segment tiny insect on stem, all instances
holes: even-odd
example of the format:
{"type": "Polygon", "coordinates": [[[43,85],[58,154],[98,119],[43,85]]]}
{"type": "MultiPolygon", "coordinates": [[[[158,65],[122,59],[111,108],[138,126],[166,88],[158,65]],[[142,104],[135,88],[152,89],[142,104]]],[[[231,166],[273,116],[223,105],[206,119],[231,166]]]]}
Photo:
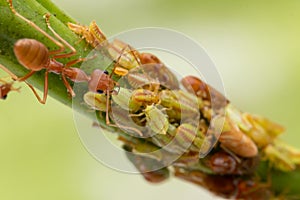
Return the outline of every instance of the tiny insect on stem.
{"type": "Polygon", "coordinates": [[[116,63],[112,72],[120,76],[124,76],[128,74],[128,70],[144,66],[144,77],[146,73],[148,77],[147,81],[157,77],[160,84],[167,88],[172,89],[179,89],[179,83],[177,78],[155,55],[148,53],[141,53],[136,50],[129,45],[120,40],[116,39],[111,42],[109,42],[104,34],[93,20],[89,26],[85,26],[77,24],[69,23],[68,24],[69,29],[80,36],[81,36],[81,39],[85,39],[88,44],[95,48],[99,51],[103,51],[104,48],[108,53],[103,54],[112,59],[116,63]]]}
{"type": "Polygon", "coordinates": [[[159,109],[156,106],[152,105],[151,106],[147,106],[145,110],[144,109],[144,113],[146,117],[147,124],[155,133],[162,134],[166,134],[167,130],[168,130],[169,124],[168,119],[166,114],[165,114],[159,109]]]}
{"type": "Polygon", "coordinates": [[[120,124],[121,123],[116,124],[112,124],[110,121],[109,116],[110,109],[111,110],[109,105],[110,103],[109,94],[102,93],[102,94],[97,93],[90,91],[84,94],[84,99],[85,103],[89,105],[92,109],[102,111],[102,112],[106,112],[106,124],[109,126],[115,127],[135,132],[136,133],[140,136],[143,136],[143,133],[139,130],[136,128],[120,124]]]}
{"type": "Polygon", "coordinates": [[[15,91],[20,92],[20,86],[19,88],[15,88],[13,87],[14,81],[9,82],[5,81],[3,80],[5,79],[0,78],[0,99],[5,100],[10,92],[15,91]]]}
{"type": "MultiPolygon", "coordinates": [[[[0,64],[0,69],[1,69],[9,75],[13,80],[13,82],[12,83],[8,83],[5,81],[0,81],[1,82],[5,84],[1,86],[0,85],[1,89],[1,95],[2,99],[6,99],[9,92],[11,91],[15,91],[20,92],[20,88],[15,88],[11,86],[18,80],[18,77],[9,70],[8,69],[8,68],[0,64]]],[[[35,90],[33,86],[26,81],[24,81],[27,86],[31,89],[35,96],[39,99],[39,97],[35,90]]]]}

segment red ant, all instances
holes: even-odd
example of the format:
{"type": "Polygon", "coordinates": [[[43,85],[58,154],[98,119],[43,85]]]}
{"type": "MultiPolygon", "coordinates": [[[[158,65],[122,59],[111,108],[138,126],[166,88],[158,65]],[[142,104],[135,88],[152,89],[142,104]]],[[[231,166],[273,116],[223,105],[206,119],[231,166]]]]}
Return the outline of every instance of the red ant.
{"type": "MultiPolygon", "coordinates": [[[[38,41],[33,39],[21,39],[16,42],[14,46],[14,51],[18,60],[23,66],[31,71],[23,77],[19,78],[16,76],[6,68],[4,68],[7,72],[14,75],[16,81],[25,81],[35,73],[43,69],[46,69],[45,75],[44,94],[43,99],[40,98],[34,88],[30,85],[29,85],[39,101],[44,104],[46,100],[48,92],[48,74],[51,72],[62,75],[63,81],[69,93],[74,97],[75,94],[72,88],[66,79],[67,78],[74,82],[88,82],[89,90],[93,92],[104,93],[107,95],[107,99],[115,92],[114,88],[118,85],[111,77],[107,72],[97,69],[92,72],[91,77],[87,76],[84,71],[77,68],[71,68],[72,65],[87,60],[86,58],[81,58],[71,61],[66,64],[60,63],[55,59],[62,58],[67,58],[76,54],[76,49],[73,47],[56,33],[52,28],[49,21],[50,15],[48,14],[45,15],[46,23],[49,29],[55,36],[58,40],[52,37],[31,21],[24,17],[15,10],[12,4],[12,0],[8,0],[10,8],[15,15],[20,18],[55,43],[60,48],[57,50],[49,51],[45,45],[38,41]],[[65,46],[72,50],[69,53],[59,54],[65,50],[65,46]]],[[[110,124],[107,114],[107,124],[110,124]]],[[[107,109],[109,109],[109,105],[107,105],[107,109]]]]}
{"type": "Polygon", "coordinates": [[[77,68],[72,68],[71,66],[80,62],[87,60],[86,58],[80,58],[69,62],[65,64],[57,61],[58,58],[68,58],[76,54],[76,49],[73,47],[56,33],[52,28],[49,21],[50,15],[48,14],[44,15],[48,27],[58,40],[52,37],[31,21],[24,17],[15,10],[12,4],[12,0],[8,0],[9,6],[13,13],[41,33],[46,37],[56,44],[60,48],[57,50],[49,51],[45,45],[38,41],[33,39],[21,39],[16,42],[14,46],[14,52],[19,62],[26,68],[31,71],[23,77],[19,78],[16,76],[5,67],[4,70],[13,75],[17,81],[25,81],[35,73],[44,69],[46,70],[45,75],[44,94],[42,100],[33,87],[29,84],[28,84],[34,93],[40,103],[45,104],[48,92],[48,74],[51,72],[62,75],[63,82],[70,94],[74,97],[75,94],[71,86],[66,79],[67,78],[74,82],[88,82],[88,87],[91,92],[99,93],[103,93],[107,95],[106,118],[106,123],[111,126],[116,126],[110,123],[108,114],[109,108],[109,101],[110,95],[118,92],[119,91],[114,89],[120,85],[111,78],[113,73],[110,76],[107,71],[103,71],[99,69],[93,71],[90,77],[85,74],[85,72],[77,68]],[[65,49],[66,46],[72,51],[68,53],[62,53],[65,49]]]}
{"type": "Polygon", "coordinates": [[[55,36],[58,40],[49,35],[34,23],[21,15],[13,8],[12,0],[8,0],[9,5],[11,10],[15,15],[23,20],[57,45],[60,49],[49,51],[48,49],[44,44],[34,39],[29,39],[27,38],[18,40],[14,46],[14,52],[18,61],[27,69],[31,71],[23,77],[15,79],[18,81],[25,81],[34,74],[42,69],[46,69],[45,74],[45,78],[43,100],[39,97],[34,88],[31,88],[40,103],[45,104],[47,98],[48,90],[48,76],[49,72],[51,72],[62,75],[63,82],[71,96],[74,97],[75,93],[66,78],[67,78],[74,82],[84,82],[89,81],[89,77],[81,70],[77,68],[71,68],[71,66],[87,59],[83,58],[80,58],[69,62],[65,64],[57,61],[56,59],[61,58],[68,58],[76,54],[76,49],[73,47],[66,41],[57,34],[52,28],[49,21],[50,15],[46,13],[45,17],[46,23],[49,29],[55,36]],[[72,51],[68,53],[62,53],[65,49],[66,46],[72,51]]]}

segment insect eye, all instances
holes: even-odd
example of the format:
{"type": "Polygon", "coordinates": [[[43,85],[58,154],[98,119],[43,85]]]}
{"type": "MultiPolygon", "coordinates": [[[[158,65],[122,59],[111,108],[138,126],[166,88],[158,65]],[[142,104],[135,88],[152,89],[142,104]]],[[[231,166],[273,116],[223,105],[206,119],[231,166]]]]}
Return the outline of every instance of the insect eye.
{"type": "Polygon", "coordinates": [[[97,93],[102,94],[103,92],[103,90],[97,90],[97,93]]]}
{"type": "Polygon", "coordinates": [[[4,101],[7,97],[7,95],[4,95],[2,98],[4,101]]]}
{"type": "Polygon", "coordinates": [[[104,73],[108,75],[109,74],[107,70],[104,70],[104,73]]]}

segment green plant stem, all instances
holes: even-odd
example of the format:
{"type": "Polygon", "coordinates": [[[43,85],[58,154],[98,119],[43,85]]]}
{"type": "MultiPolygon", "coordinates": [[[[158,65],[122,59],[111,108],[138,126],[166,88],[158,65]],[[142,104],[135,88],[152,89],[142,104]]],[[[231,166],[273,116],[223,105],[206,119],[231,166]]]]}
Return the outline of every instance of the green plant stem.
{"type": "MultiPolygon", "coordinates": [[[[4,0],[0,0],[0,63],[5,66],[18,76],[20,77],[25,75],[29,71],[20,65],[15,56],[13,50],[14,43],[19,39],[24,38],[33,38],[45,44],[50,50],[58,47],[53,43],[26,23],[15,16],[9,8],[8,3],[4,0]]],[[[74,59],[80,56],[85,57],[91,49],[84,41],[78,43],[79,37],[70,31],[66,25],[67,22],[75,22],[72,18],[67,15],[51,2],[47,0],[14,0],[14,6],[18,12],[34,22],[40,27],[51,35],[50,31],[46,27],[45,21],[42,16],[47,13],[52,14],[51,21],[51,26],[65,39],[77,49],[78,54],[72,58],[64,59],[59,60],[62,62],[66,62],[69,60],[74,59]]],[[[279,194],[286,192],[292,195],[300,195],[299,185],[300,183],[300,170],[298,169],[291,172],[285,172],[271,171],[272,181],[272,186],[275,192],[279,194]]],[[[70,107],[72,106],[72,100],[69,96],[60,76],[55,74],[49,74],[49,95],[58,101],[70,107]]],[[[44,86],[44,70],[35,74],[28,82],[42,91],[44,86]]],[[[266,170],[262,170],[262,175],[267,174],[266,170]]],[[[92,66],[91,69],[99,68],[99,66],[92,66]]],[[[88,112],[84,112],[82,113],[89,114],[88,112]]]]}

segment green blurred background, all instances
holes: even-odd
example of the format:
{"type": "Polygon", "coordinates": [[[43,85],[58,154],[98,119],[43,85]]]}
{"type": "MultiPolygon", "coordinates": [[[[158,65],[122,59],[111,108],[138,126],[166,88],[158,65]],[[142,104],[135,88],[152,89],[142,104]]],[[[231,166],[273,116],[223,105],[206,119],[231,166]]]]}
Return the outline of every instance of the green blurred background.
{"type": "MultiPolygon", "coordinates": [[[[115,0],[86,0],[82,1],[54,0],[58,5],[82,24],[87,24],[94,18],[108,36],[128,29],[149,26],[170,28],[181,32],[193,38],[203,46],[214,61],[223,79],[228,98],[238,107],[245,111],[258,113],[282,124],[287,128],[287,132],[281,137],[291,144],[300,147],[299,142],[300,138],[299,132],[300,95],[299,91],[300,81],[300,1],[296,0],[282,1],[267,0],[229,1],[185,1],[157,0],[147,1],[129,0],[125,1],[115,0]]],[[[50,98],[45,106],[38,103],[28,88],[22,87],[22,94],[11,93],[7,101],[0,101],[0,156],[1,160],[0,169],[0,199],[44,199],[85,200],[112,199],[116,200],[159,199],[215,199],[196,186],[173,179],[159,185],[151,185],[144,181],[141,176],[127,174],[115,171],[100,164],[86,151],[80,141],[75,128],[71,109],[64,106],[50,98]]]]}

